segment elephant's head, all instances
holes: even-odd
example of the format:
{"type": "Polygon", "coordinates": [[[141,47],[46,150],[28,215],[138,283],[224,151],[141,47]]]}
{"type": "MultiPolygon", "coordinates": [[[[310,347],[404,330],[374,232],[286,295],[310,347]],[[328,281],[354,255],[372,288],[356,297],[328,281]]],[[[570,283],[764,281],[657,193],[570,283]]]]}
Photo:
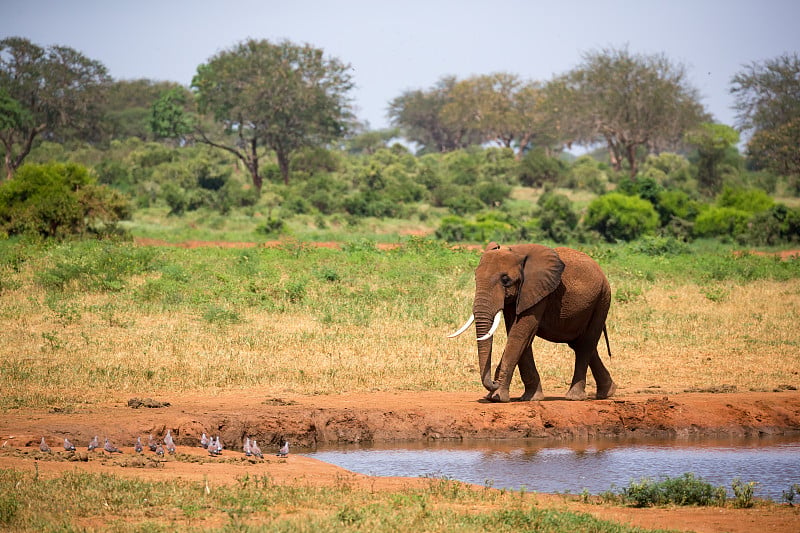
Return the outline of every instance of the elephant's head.
{"type": "Polygon", "coordinates": [[[475,321],[477,337],[479,364],[482,382],[485,388],[491,392],[497,389],[499,385],[492,380],[491,369],[492,339],[505,310],[508,329],[512,328],[517,317],[527,312],[559,286],[564,265],[554,249],[542,245],[532,244],[502,247],[491,242],[485,249],[475,273],[476,288],[472,315],[465,325],[450,336],[455,336],[466,330],[475,321]]]}

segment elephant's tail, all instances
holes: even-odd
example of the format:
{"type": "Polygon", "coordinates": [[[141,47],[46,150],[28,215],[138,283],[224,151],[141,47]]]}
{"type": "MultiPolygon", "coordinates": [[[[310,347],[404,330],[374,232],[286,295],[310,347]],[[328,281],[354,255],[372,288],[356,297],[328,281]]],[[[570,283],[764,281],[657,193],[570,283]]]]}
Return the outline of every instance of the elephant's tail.
{"type": "Polygon", "coordinates": [[[609,340],[606,325],[604,324],[603,329],[603,333],[605,338],[607,349],[607,353],[608,351],[609,358],[611,358],[611,352],[609,340]]]}

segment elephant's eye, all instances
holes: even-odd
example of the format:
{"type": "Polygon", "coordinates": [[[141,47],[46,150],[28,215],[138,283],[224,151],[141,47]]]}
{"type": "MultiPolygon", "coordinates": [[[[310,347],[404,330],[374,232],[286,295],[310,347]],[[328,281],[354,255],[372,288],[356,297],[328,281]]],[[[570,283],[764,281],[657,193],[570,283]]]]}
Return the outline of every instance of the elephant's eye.
{"type": "Polygon", "coordinates": [[[509,287],[513,283],[511,278],[506,274],[502,274],[500,279],[501,283],[504,287],[509,287]]]}

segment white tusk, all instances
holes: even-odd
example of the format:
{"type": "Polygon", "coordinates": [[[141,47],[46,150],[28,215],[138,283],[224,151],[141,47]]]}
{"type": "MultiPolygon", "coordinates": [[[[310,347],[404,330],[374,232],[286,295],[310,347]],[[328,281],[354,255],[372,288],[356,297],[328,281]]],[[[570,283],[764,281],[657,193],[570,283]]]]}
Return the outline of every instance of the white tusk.
{"type": "Polygon", "coordinates": [[[449,335],[448,334],[448,338],[453,338],[461,334],[469,328],[474,321],[475,319],[474,314],[472,314],[463,326],[455,332],[449,335]]]}
{"type": "Polygon", "coordinates": [[[485,340],[491,338],[499,326],[503,313],[501,309],[495,316],[494,320],[490,329],[487,334],[477,339],[479,341],[485,340]]]}

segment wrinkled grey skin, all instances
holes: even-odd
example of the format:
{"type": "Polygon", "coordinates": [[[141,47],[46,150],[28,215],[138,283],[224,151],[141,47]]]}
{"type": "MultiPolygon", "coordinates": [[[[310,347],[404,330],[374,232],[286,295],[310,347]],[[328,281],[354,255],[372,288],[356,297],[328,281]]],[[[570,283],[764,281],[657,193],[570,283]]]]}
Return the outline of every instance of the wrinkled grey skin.
{"type": "Polygon", "coordinates": [[[597,385],[597,400],[613,396],[616,386],[598,354],[597,343],[603,333],[611,299],[611,290],[607,279],[597,263],[581,252],[566,248],[551,248],[536,244],[505,246],[489,243],[475,272],[476,289],[473,308],[477,339],[486,335],[497,312],[502,311],[508,336],[507,342],[493,379],[490,374],[493,337],[478,341],[479,368],[483,385],[489,391],[488,400],[500,402],[509,402],[509,386],[515,367],[519,368],[525,388],[521,400],[540,400],[544,398],[540,377],[533,358],[531,343],[536,336],[554,342],[567,344],[575,351],[575,367],[571,385],[565,397],[570,400],[586,399],[585,389],[587,368],[591,369],[597,385]]]}

